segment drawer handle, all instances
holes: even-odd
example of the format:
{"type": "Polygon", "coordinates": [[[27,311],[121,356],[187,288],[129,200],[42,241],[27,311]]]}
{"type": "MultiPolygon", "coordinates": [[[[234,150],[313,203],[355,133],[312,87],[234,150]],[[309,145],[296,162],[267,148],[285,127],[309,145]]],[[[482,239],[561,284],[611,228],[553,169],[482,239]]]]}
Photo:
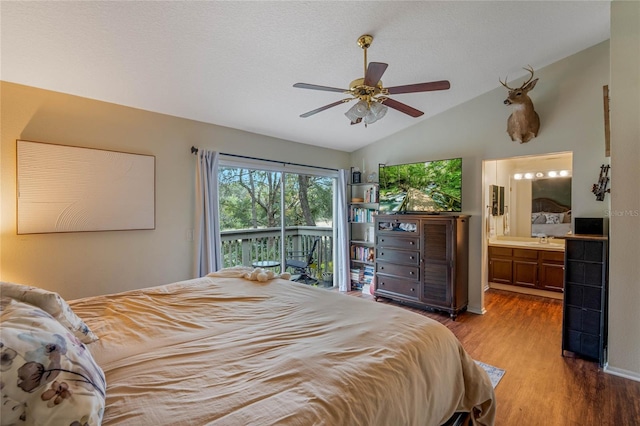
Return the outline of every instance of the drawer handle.
{"type": "Polygon", "coordinates": [[[413,288],[410,289],[412,293],[413,292],[416,290],[413,288]]]}
{"type": "Polygon", "coordinates": [[[411,271],[410,270],[409,275],[414,275],[414,273],[415,272],[411,271]]]}
{"type": "Polygon", "coordinates": [[[413,260],[416,258],[413,256],[408,257],[411,259],[409,260],[413,260]]]}
{"type": "Polygon", "coordinates": [[[383,270],[385,268],[382,266],[380,266],[380,270],[383,270]]]}
{"type": "Polygon", "coordinates": [[[412,241],[409,242],[410,245],[414,245],[415,243],[412,241]]]}

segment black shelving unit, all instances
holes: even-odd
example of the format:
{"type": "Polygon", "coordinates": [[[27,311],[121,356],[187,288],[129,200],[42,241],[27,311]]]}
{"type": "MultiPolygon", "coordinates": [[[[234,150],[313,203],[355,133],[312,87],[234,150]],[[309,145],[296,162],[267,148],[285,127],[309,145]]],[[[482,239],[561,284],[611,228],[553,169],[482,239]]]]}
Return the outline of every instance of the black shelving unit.
{"type": "Polygon", "coordinates": [[[597,360],[602,368],[606,360],[607,341],[608,273],[608,240],[606,236],[574,235],[566,239],[564,276],[565,282],[562,335],[562,355],[567,351],[589,359],[597,360]]]}

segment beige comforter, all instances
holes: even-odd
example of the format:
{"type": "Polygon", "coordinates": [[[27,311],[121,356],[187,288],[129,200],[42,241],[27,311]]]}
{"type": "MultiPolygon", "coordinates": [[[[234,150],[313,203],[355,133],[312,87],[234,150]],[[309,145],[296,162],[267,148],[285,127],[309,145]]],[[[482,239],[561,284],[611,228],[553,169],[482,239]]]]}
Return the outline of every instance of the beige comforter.
{"type": "Polygon", "coordinates": [[[361,425],[440,425],[456,411],[479,410],[478,424],[493,424],[495,412],[494,393],[486,373],[474,363],[451,332],[439,323],[403,309],[279,279],[261,282],[225,277],[209,277],[141,290],[77,300],[69,303],[101,339],[87,346],[107,376],[107,397],[104,425],[361,425]]]}

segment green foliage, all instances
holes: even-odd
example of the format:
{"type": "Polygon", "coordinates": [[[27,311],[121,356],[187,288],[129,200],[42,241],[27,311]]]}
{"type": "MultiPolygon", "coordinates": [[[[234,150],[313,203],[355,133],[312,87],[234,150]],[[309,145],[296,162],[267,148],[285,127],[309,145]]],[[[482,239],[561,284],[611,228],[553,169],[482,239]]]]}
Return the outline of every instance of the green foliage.
{"type": "MultiPolygon", "coordinates": [[[[275,227],[280,227],[280,204],[281,172],[276,172],[225,167],[221,167],[219,174],[219,205],[221,230],[275,227]]],[[[333,179],[331,178],[284,173],[285,194],[284,198],[285,226],[314,226],[318,221],[332,221],[333,179]]]]}
{"type": "Polygon", "coordinates": [[[449,161],[406,164],[392,167],[385,167],[380,169],[380,181],[386,189],[384,194],[381,190],[381,197],[387,197],[408,192],[412,189],[419,188],[424,188],[427,196],[442,210],[459,210],[461,206],[461,188],[459,184],[461,180],[461,159],[457,158],[449,161]]]}

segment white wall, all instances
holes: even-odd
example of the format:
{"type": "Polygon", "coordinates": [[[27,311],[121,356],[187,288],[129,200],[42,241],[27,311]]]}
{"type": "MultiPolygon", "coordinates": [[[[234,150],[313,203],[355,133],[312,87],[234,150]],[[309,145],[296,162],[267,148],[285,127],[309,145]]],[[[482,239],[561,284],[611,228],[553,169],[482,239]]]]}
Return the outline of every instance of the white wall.
{"type": "Polygon", "coordinates": [[[228,153],[327,167],[349,167],[349,153],[309,146],[236,130],[9,83],[1,82],[2,111],[1,172],[0,279],[34,285],[56,291],[69,299],[161,284],[191,278],[194,247],[188,237],[194,221],[194,170],[196,157],[189,152],[192,145],[228,153]],[[30,235],[16,235],[16,139],[21,139],[154,155],[156,159],[156,229],[144,231],[120,231],[30,235]]]}
{"type": "MultiPolygon", "coordinates": [[[[604,154],[604,133],[602,87],[609,83],[609,42],[604,42],[536,71],[539,81],[530,95],[540,116],[541,126],[538,137],[526,144],[512,143],[506,132],[506,123],[509,112],[503,102],[507,91],[495,81],[499,87],[470,101],[420,123],[404,131],[352,153],[352,164],[360,164],[365,157],[368,164],[384,163],[389,164],[463,156],[463,213],[472,215],[470,226],[469,311],[483,312],[483,277],[487,272],[482,256],[483,227],[481,218],[484,205],[483,194],[488,185],[483,184],[482,161],[486,160],[555,152],[573,152],[573,184],[576,189],[573,199],[573,211],[575,216],[602,217],[609,206],[597,201],[590,191],[592,184],[597,180],[601,163],[609,163],[604,154]]],[[[410,103],[410,99],[399,96],[398,100],[410,103]]],[[[451,81],[453,91],[457,82],[451,81]]],[[[391,110],[389,114],[399,113],[391,110]]]]}
{"type": "Polygon", "coordinates": [[[613,1],[611,9],[611,82],[610,86],[611,106],[611,207],[610,224],[609,351],[607,371],[640,380],[640,275],[640,59],[640,2],[613,1]]]}

